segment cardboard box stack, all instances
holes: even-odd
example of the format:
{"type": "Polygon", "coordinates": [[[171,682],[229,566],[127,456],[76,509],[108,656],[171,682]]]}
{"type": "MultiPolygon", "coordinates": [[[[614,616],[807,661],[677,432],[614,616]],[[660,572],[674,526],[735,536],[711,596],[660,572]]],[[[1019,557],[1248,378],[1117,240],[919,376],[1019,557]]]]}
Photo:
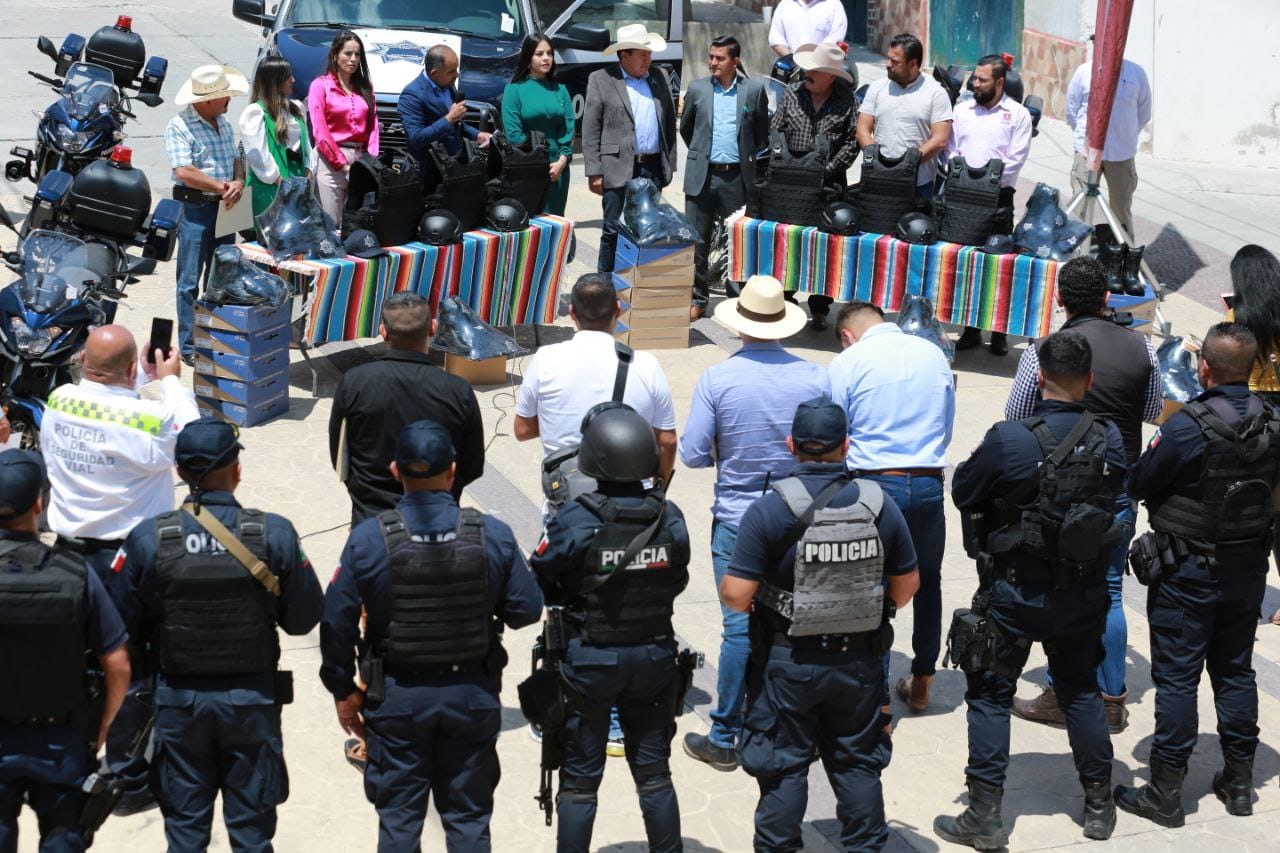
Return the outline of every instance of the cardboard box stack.
{"type": "Polygon", "coordinates": [[[244,426],[260,424],[289,410],[289,381],[290,302],[277,308],[217,305],[197,300],[195,308],[194,342],[196,353],[194,390],[201,413],[244,426]]]}
{"type": "Polygon", "coordinates": [[[694,246],[690,244],[669,244],[653,246],[637,246],[624,232],[618,238],[613,282],[623,309],[614,337],[636,349],[688,348],[689,342],[689,314],[694,268],[694,246]]]}

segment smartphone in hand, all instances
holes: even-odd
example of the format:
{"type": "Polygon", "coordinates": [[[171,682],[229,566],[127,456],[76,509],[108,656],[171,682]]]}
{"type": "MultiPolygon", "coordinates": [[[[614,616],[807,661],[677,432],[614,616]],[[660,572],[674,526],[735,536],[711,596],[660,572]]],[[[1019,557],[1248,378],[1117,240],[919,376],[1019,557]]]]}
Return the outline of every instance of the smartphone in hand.
{"type": "Polygon", "coordinates": [[[155,364],[155,350],[160,350],[167,356],[171,348],[173,329],[173,320],[161,318],[153,318],[151,327],[150,336],[145,355],[145,361],[149,364],[155,364]]]}

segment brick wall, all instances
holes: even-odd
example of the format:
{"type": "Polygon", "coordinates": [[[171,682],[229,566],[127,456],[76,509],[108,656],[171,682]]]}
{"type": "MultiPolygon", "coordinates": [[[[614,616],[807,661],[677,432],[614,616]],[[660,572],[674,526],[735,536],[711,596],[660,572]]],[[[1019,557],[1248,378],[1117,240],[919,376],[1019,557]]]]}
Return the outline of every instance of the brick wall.
{"type": "Polygon", "coordinates": [[[887,52],[890,40],[894,35],[905,32],[913,33],[919,37],[924,45],[926,58],[929,52],[928,41],[928,0],[869,0],[868,17],[868,47],[882,54],[887,52]]]}
{"type": "Polygon", "coordinates": [[[1085,47],[1078,41],[1065,39],[1030,29],[1023,29],[1022,54],[1018,60],[1026,92],[1044,98],[1046,114],[1055,118],[1062,118],[1068,84],[1075,70],[1085,60],[1085,47]]]}

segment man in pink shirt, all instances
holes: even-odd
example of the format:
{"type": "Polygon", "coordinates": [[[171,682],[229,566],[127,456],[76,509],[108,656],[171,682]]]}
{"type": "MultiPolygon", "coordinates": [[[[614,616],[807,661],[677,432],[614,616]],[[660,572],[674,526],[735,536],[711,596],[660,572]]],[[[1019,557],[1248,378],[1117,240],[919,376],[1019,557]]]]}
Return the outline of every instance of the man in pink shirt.
{"type": "MultiPolygon", "coordinates": [[[[1011,234],[1013,229],[1013,202],[1018,175],[1028,157],[1032,133],[1032,120],[1029,112],[1019,103],[1004,95],[1006,67],[1001,55],[988,55],[979,60],[971,79],[974,98],[956,103],[945,159],[949,163],[952,157],[960,155],[972,166],[982,166],[993,158],[1004,162],[996,223],[996,234],[1011,234]]],[[[980,329],[967,327],[955,345],[958,350],[980,346],[982,341],[980,329]]],[[[1009,352],[1006,335],[1000,332],[991,332],[990,350],[993,355],[1002,356],[1009,352]]]]}

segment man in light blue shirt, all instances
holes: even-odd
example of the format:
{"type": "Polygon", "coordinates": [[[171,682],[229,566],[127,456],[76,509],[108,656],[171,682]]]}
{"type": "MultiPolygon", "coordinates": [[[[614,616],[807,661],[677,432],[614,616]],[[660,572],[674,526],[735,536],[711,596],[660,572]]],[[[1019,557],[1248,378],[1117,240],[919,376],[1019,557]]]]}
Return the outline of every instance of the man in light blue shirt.
{"type": "Polygon", "coordinates": [[[945,538],[943,479],[946,449],[951,439],[955,412],[954,378],[944,353],[935,343],[903,333],[899,326],[885,321],[880,307],[864,302],[851,302],[840,311],[837,330],[843,349],[829,367],[833,400],[848,412],[850,445],[845,462],[853,475],[876,480],[904,514],[917,552],[921,588],[913,600],[913,620],[911,676],[897,681],[897,692],[917,713],[927,708],[930,683],[941,647],[942,616],[940,578],[945,538]]]}
{"type": "MultiPolygon", "coordinates": [[[[738,332],[743,346],[726,360],[704,371],[695,388],[689,418],[679,444],[679,459],[690,468],[717,466],[711,547],[716,590],[727,572],[741,519],[750,505],[767,492],[770,484],[786,477],[796,462],[785,444],[797,406],[808,399],[830,396],[826,370],[784,350],[779,340],[800,331],[807,320],[802,309],[784,300],[781,282],[769,276],[754,276],[746,282],[740,298],[726,300],[716,309],[716,320],[738,332]]],[[[738,765],[734,749],[743,727],[746,664],[749,656],[748,615],[722,607],[723,629],[718,666],[717,703],[711,713],[712,727],[709,735],[689,733],[683,743],[687,755],[728,771],[738,765]]]]}

